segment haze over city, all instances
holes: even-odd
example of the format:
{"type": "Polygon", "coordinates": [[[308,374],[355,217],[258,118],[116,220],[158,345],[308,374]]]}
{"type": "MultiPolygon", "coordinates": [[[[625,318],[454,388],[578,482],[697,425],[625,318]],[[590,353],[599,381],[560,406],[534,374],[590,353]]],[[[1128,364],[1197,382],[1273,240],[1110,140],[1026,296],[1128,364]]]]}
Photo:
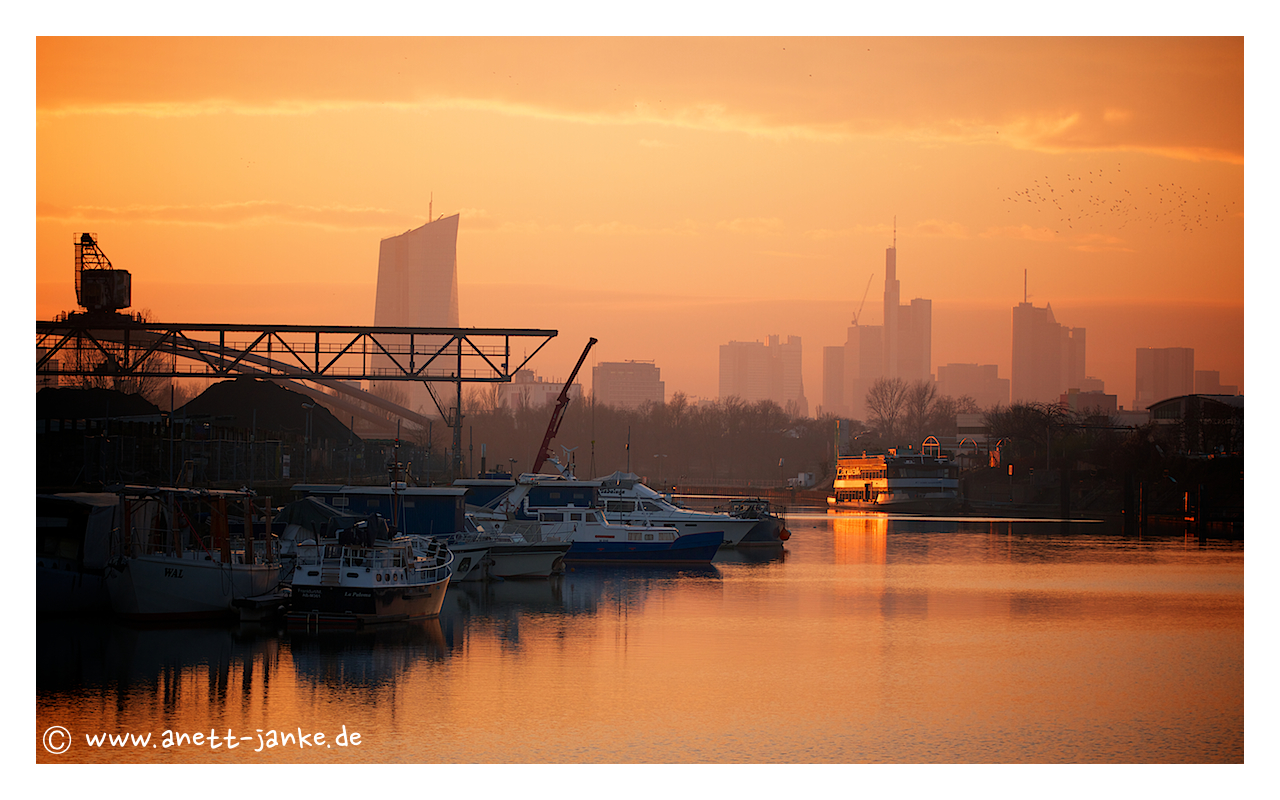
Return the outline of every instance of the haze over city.
{"type": "Polygon", "coordinates": [[[902,301],[932,299],[932,369],[951,363],[995,364],[1010,377],[1010,309],[1024,299],[1051,306],[1059,323],[1088,329],[1087,370],[1127,407],[1133,402],[1135,347],[1194,347],[1196,365],[1244,391],[1244,44],[1241,38],[765,38],[39,39],[36,46],[36,316],[42,320],[75,308],[71,234],[93,230],[113,264],[132,273],[133,307],[160,321],[372,325],[380,241],[443,215],[461,214],[457,246],[461,326],[559,329],[560,335],[530,364],[541,376],[565,378],[589,337],[599,339],[590,361],[654,360],[670,393],[715,398],[720,344],[802,336],[805,391],[811,411],[822,402],[822,346],[840,344],[870,282],[861,323],[880,324],[886,248],[895,243],[902,301]]]}

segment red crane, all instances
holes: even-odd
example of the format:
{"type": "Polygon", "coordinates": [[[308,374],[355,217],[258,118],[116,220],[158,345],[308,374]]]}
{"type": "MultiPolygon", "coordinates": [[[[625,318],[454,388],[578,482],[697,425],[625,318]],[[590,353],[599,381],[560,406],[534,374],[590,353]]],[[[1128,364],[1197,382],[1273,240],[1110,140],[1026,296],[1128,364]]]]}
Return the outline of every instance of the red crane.
{"type": "Polygon", "coordinates": [[[560,393],[537,457],[531,472],[536,475],[548,459],[552,457],[551,444],[560,426],[565,409],[569,402],[569,390],[576,376],[584,362],[592,346],[597,343],[597,339],[591,337],[560,393]]]}

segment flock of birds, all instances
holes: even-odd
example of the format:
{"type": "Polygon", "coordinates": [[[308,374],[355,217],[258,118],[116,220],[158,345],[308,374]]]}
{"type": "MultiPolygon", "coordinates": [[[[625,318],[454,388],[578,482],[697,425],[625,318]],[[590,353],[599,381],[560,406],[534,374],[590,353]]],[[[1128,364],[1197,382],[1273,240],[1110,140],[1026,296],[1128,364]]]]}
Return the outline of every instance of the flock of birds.
{"type": "Polygon", "coordinates": [[[1103,221],[1119,222],[1119,230],[1132,224],[1191,233],[1222,222],[1239,210],[1235,201],[1225,202],[1198,188],[1192,189],[1173,183],[1159,183],[1133,191],[1120,185],[1121,171],[1118,166],[1109,174],[1101,168],[1079,175],[1068,174],[1056,184],[1047,176],[1033,180],[1032,185],[1015,191],[1001,201],[1010,205],[1009,214],[1028,205],[1038,213],[1050,215],[1056,219],[1055,233],[1078,232],[1103,221]]]}

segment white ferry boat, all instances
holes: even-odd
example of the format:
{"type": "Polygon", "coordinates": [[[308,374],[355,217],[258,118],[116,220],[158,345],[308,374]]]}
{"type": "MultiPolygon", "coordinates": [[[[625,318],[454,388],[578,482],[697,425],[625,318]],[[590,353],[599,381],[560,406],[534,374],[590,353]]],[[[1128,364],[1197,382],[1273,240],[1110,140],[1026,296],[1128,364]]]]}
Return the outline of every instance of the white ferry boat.
{"type": "Polygon", "coordinates": [[[942,456],[917,453],[902,455],[891,449],[888,454],[838,455],[833,495],[828,497],[828,504],[833,507],[904,513],[937,513],[955,510],[959,504],[958,465],[942,456]]]}

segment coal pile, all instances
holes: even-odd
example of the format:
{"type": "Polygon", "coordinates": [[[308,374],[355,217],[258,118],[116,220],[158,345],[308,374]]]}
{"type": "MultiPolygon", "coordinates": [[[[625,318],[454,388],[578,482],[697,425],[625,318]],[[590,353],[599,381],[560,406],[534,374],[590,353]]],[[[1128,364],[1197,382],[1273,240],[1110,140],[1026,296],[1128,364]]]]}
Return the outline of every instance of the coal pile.
{"type": "Polygon", "coordinates": [[[348,436],[355,436],[331,412],[308,396],[268,381],[247,377],[241,377],[214,384],[175,412],[176,417],[210,416],[216,419],[218,424],[247,429],[256,425],[256,429],[296,434],[300,437],[305,435],[308,410],[302,407],[304,403],[316,403],[310,412],[312,419],[312,438],[346,442],[348,436]]]}
{"type": "Polygon", "coordinates": [[[37,420],[79,420],[160,415],[161,409],[138,394],[129,394],[105,388],[58,388],[50,387],[39,390],[36,395],[37,420]]]}

